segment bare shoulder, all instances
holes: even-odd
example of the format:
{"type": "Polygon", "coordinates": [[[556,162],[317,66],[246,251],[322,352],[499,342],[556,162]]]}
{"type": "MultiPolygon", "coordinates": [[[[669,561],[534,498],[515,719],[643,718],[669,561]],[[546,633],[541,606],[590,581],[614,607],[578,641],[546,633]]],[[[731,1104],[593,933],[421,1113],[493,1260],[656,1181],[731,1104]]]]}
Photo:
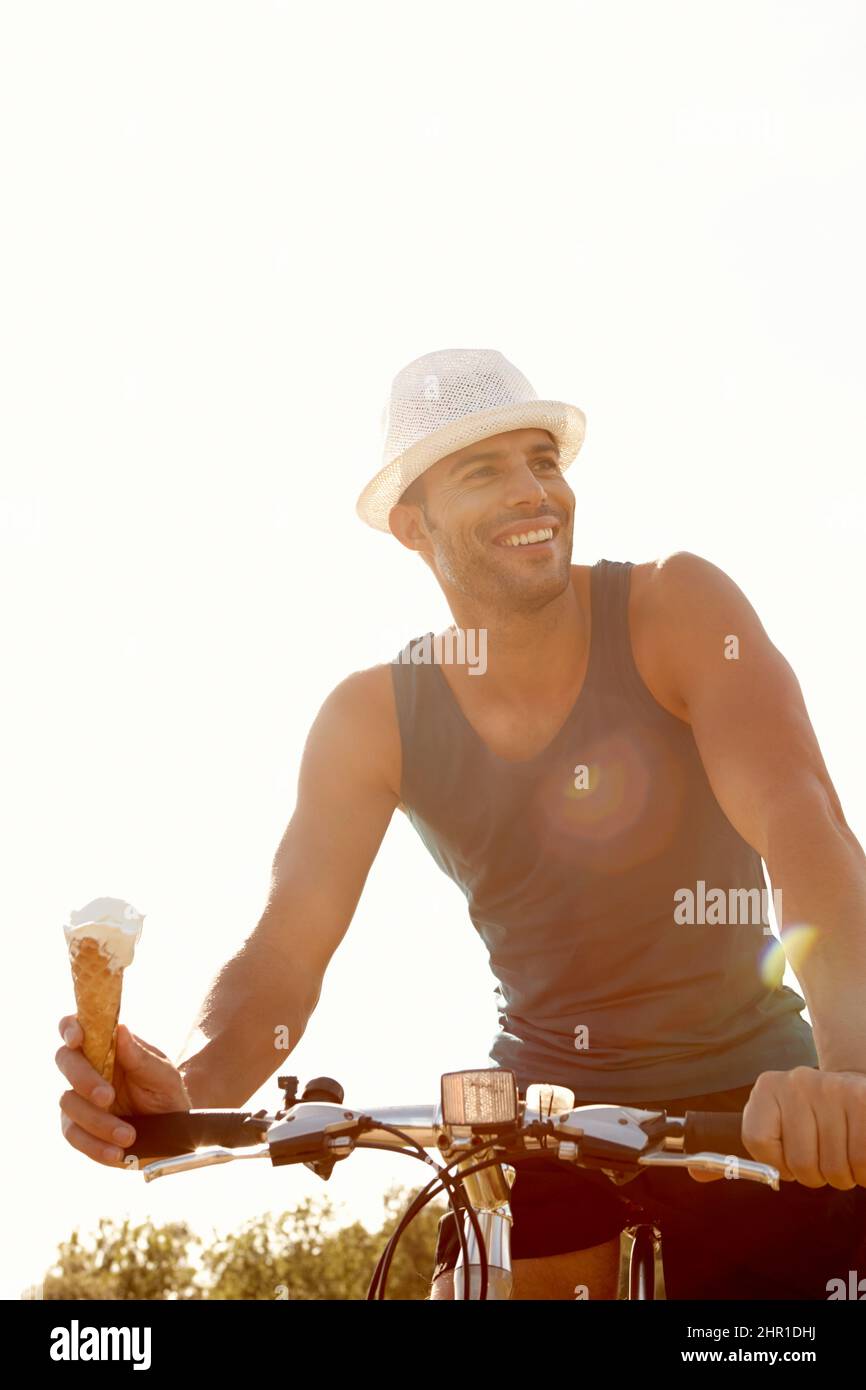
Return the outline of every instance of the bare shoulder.
{"type": "Polygon", "coordinates": [[[323,704],[322,711],[335,721],[352,741],[356,753],[368,763],[374,776],[381,777],[399,801],[401,776],[401,745],[390,663],[385,662],[352,672],[336,685],[323,704]]]}
{"type": "Polygon", "coordinates": [[[658,559],[633,566],[630,602],[630,619],[636,661],[650,672],[656,698],[678,717],[688,721],[688,707],[682,692],[688,682],[689,666],[703,659],[703,649],[697,638],[709,629],[709,640],[718,644],[724,634],[741,629],[746,618],[760,628],[759,620],[741,590],[725,571],[700,555],[686,551],[677,551],[658,559]]]}
{"type": "Polygon", "coordinates": [[[670,583],[671,571],[665,572],[667,565],[677,556],[668,556],[659,559],[633,564],[629,597],[629,624],[634,660],[642,678],[659,704],[676,717],[688,723],[688,709],[679,692],[679,684],[669,650],[669,640],[677,602],[670,583]]]}
{"type": "Polygon", "coordinates": [[[634,568],[638,591],[645,601],[648,609],[666,621],[680,620],[691,611],[699,611],[707,602],[716,603],[733,611],[743,604],[745,596],[730,576],[713,562],[693,552],[678,551],[634,568]],[[642,572],[638,579],[637,570],[642,572]]]}

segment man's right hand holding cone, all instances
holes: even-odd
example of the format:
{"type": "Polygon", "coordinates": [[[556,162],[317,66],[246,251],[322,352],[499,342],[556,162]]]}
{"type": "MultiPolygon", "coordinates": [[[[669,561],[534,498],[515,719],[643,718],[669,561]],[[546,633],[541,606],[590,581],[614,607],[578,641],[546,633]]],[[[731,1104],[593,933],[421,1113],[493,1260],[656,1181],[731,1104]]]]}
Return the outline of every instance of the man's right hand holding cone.
{"type": "Polygon", "coordinates": [[[190,1110],[192,1106],[181,1074],[162,1051],[133,1034],[122,1024],[118,1024],[114,1065],[114,1086],[110,1085],[87,1060],[82,1051],[83,1031],[75,1015],[66,1015],[60,1021],[60,1032],[65,1044],[55,1053],[57,1066],[71,1086],[60,1097],[62,1131],[69,1145],[105,1166],[123,1166],[126,1151],[134,1152],[135,1132],[125,1125],[118,1127],[117,1114],[148,1114],[190,1110]]]}

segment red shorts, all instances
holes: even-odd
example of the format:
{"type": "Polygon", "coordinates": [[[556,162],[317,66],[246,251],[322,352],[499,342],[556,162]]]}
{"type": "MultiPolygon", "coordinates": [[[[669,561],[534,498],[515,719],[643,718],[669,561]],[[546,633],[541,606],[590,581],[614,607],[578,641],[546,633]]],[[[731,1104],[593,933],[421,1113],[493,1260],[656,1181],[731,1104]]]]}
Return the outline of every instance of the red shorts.
{"type": "MultiPolygon", "coordinates": [[[[609,1241],[638,1220],[651,1221],[661,1230],[666,1298],[671,1299],[827,1299],[830,1278],[842,1278],[848,1287],[850,1269],[866,1278],[866,1189],[811,1188],[783,1180],[779,1192],[748,1180],[698,1183],[684,1169],[647,1170],[628,1183],[616,1186],[601,1171],[573,1168],[548,1153],[509,1161],[517,1172],[509,1197],[512,1214],[511,1250],[514,1260],[536,1258],[586,1249],[609,1241]]],[[[671,1100],[641,1101],[638,1107],[681,1115],[687,1110],[743,1110],[753,1088],[751,1084],[733,1090],[671,1100]]],[[[452,1211],[440,1219],[433,1277],[454,1267],[460,1248],[452,1211]]]]}

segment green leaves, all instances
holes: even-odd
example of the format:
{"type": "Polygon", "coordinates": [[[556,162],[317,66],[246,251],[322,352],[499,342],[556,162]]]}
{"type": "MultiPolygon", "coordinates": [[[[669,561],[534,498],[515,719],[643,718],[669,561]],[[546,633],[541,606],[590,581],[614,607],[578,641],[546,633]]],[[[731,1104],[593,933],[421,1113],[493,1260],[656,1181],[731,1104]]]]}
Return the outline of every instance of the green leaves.
{"type": "MultiPolygon", "coordinates": [[[[393,1186],[383,1197],[385,1216],[381,1230],[371,1234],[360,1222],[339,1226],[331,1198],[307,1199],[276,1217],[268,1213],[252,1218],[237,1231],[205,1240],[184,1223],[140,1224],[101,1219],[97,1231],[83,1238],[77,1229],[59,1248],[56,1262],[44,1278],[44,1299],[88,1299],[359,1300],[363,1299],[382,1249],[404,1211],[419,1190],[393,1186]]],[[[432,1274],[438,1220],[445,1208],[442,1197],[425,1209],[403,1235],[389,1274],[387,1292],[390,1299],[427,1299],[432,1274]]]]}

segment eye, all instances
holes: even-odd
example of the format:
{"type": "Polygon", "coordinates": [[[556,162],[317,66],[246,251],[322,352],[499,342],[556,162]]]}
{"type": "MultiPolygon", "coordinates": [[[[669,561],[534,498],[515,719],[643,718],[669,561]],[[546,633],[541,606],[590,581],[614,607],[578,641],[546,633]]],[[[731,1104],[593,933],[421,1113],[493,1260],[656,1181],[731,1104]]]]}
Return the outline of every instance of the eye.
{"type": "MultiPolygon", "coordinates": [[[[559,461],[553,458],[544,458],[537,461],[542,468],[552,469],[556,473],[560,472],[559,461]]],[[[466,475],[466,479],[470,480],[474,478],[494,471],[491,465],[483,465],[473,470],[466,475]]]]}

